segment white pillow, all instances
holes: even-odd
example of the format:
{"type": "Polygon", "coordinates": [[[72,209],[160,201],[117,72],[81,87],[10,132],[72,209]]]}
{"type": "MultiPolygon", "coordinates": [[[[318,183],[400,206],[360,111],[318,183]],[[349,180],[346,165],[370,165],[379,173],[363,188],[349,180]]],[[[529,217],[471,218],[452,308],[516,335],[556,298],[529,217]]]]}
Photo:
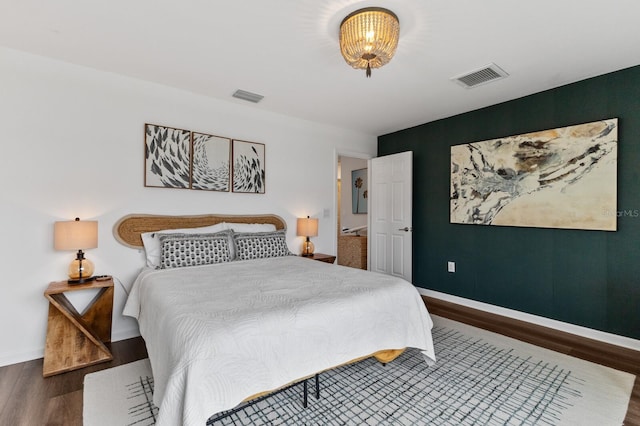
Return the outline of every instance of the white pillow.
{"type": "Polygon", "coordinates": [[[195,234],[212,233],[229,229],[225,223],[220,223],[218,224],[196,228],[172,229],[163,230],[145,233],[142,233],[141,236],[146,254],[147,266],[154,268],[159,268],[161,259],[161,245],[158,236],[160,234],[172,234],[176,233],[185,234],[195,234]]]}
{"type": "Polygon", "coordinates": [[[230,229],[237,233],[246,233],[267,232],[276,231],[276,226],[273,224],[261,224],[255,223],[251,224],[245,223],[223,223],[228,227],[224,229],[230,229]]]}

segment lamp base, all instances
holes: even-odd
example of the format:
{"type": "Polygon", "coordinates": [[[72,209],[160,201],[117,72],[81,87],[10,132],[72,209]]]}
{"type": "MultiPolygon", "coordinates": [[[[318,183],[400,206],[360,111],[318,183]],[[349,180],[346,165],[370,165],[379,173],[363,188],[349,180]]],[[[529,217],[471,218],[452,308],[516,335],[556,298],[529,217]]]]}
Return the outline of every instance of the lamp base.
{"type": "Polygon", "coordinates": [[[76,259],[73,260],[69,266],[68,273],[69,278],[67,282],[71,285],[77,284],[81,284],[87,282],[93,281],[94,264],[89,260],[84,258],[84,253],[79,249],[76,259]]]}
{"type": "Polygon", "coordinates": [[[315,247],[314,248],[314,244],[310,241],[308,237],[307,236],[307,240],[303,242],[302,249],[302,256],[313,256],[315,247]]]}

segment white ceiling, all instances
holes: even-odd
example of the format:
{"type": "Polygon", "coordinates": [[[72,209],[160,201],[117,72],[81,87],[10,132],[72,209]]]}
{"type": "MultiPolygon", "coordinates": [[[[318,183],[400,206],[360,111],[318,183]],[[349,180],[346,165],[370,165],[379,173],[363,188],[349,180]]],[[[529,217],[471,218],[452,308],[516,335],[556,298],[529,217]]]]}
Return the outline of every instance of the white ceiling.
{"type": "Polygon", "coordinates": [[[0,45],[111,72],[126,75],[265,110],[376,135],[380,135],[523,96],[612,71],[640,64],[640,0],[381,0],[377,1],[341,0],[329,1],[303,0],[0,0],[0,45]],[[353,10],[369,6],[385,7],[397,13],[402,31],[397,54],[387,66],[374,70],[369,80],[362,70],[351,69],[339,55],[338,28],[342,19],[353,10]],[[510,74],[508,78],[468,90],[449,80],[453,77],[494,62],[510,74]],[[256,105],[230,97],[237,88],[265,95],[265,100],[256,105]]]}

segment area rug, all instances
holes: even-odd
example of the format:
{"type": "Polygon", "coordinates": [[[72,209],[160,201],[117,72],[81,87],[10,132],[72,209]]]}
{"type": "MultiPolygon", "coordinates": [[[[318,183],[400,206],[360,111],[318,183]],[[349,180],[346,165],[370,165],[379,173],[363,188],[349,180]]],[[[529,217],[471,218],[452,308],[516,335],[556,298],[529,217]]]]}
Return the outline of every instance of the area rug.
{"type": "MultiPolygon", "coordinates": [[[[321,399],[315,399],[313,386],[309,386],[308,407],[302,407],[302,383],[209,424],[220,425],[517,425],[622,425],[625,416],[635,376],[535,346],[447,319],[434,316],[433,335],[438,362],[429,368],[418,351],[410,349],[394,361],[384,366],[371,358],[321,374],[321,399]]],[[[145,426],[154,424],[158,409],[152,404],[153,380],[148,359],[86,375],[84,385],[84,426],[128,425],[145,426]]]]}

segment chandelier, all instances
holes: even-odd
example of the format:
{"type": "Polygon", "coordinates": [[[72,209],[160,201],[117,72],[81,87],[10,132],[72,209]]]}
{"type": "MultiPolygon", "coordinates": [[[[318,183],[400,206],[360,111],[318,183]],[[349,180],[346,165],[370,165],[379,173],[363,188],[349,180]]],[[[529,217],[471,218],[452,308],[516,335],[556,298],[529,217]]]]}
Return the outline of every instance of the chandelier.
{"type": "Polygon", "coordinates": [[[365,69],[367,78],[371,76],[371,69],[381,67],[390,61],[394,54],[397,47],[399,36],[399,20],[393,12],[383,8],[371,7],[357,10],[347,16],[340,25],[340,47],[342,55],[347,63],[355,69],[365,69]]]}

